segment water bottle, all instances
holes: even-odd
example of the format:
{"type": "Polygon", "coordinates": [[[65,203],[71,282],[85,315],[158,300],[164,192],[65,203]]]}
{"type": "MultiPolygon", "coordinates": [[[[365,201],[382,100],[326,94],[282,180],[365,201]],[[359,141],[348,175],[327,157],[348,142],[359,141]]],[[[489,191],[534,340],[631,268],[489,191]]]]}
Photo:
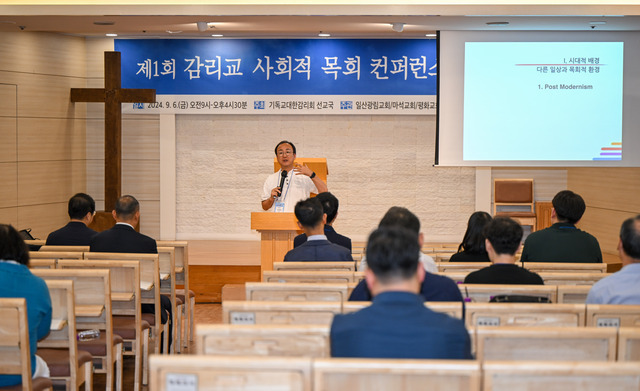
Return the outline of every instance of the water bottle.
{"type": "Polygon", "coordinates": [[[87,330],[81,331],[77,333],[77,337],[78,341],[86,341],[93,340],[99,338],[100,335],[100,331],[96,329],[89,329],[91,330],[87,330]]]}

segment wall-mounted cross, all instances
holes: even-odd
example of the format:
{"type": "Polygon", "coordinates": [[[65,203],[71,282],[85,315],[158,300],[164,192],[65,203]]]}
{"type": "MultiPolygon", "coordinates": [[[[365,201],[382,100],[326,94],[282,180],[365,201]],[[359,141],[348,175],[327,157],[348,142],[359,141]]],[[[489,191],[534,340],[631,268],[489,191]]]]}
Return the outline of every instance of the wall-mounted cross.
{"type": "Polygon", "coordinates": [[[71,102],[105,102],[105,210],[111,211],[121,194],[121,138],[122,118],[121,103],[150,103],[155,102],[156,89],[121,89],[121,52],[104,52],[104,72],[105,88],[71,88],[71,102]]]}

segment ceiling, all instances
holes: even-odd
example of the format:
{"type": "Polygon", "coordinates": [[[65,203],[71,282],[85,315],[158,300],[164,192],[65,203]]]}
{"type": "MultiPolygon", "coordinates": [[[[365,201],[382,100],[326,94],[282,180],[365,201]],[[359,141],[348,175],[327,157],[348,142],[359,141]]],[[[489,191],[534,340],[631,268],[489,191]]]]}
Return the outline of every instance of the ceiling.
{"type": "Polygon", "coordinates": [[[362,37],[397,38],[421,37],[439,30],[557,30],[640,31],[640,5],[615,5],[611,2],[582,2],[571,1],[546,3],[539,1],[520,2],[528,5],[501,5],[480,1],[468,1],[476,5],[461,6],[452,1],[409,1],[414,5],[368,4],[359,1],[343,2],[338,5],[270,5],[240,4],[248,1],[237,0],[223,5],[197,5],[187,0],[185,6],[163,5],[122,5],[85,5],[69,6],[26,5],[28,1],[15,2],[22,5],[0,5],[0,32],[48,32],[100,38],[108,33],[114,33],[121,37],[178,37],[211,37],[212,33],[232,38],[316,37],[320,31],[338,38],[358,38],[362,37]],[[391,23],[404,23],[402,32],[393,31],[391,23]],[[197,22],[207,22],[200,27],[205,31],[198,31],[197,22]],[[508,22],[499,26],[487,23],[508,22]]]}

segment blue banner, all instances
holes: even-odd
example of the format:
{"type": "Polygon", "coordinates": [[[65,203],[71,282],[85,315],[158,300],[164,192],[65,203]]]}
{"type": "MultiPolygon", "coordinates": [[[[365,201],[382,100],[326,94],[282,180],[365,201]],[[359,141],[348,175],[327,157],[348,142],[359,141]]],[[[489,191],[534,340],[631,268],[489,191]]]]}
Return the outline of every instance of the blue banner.
{"type": "Polygon", "coordinates": [[[436,41],[431,39],[192,39],[137,40],[115,39],[115,50],[122,53],[122,87],[127,88],[154,88],[159,95],[297,95],[303,96],[322,95],[365,96],[369,95],[384,96],[436,96],[436,41]]]}

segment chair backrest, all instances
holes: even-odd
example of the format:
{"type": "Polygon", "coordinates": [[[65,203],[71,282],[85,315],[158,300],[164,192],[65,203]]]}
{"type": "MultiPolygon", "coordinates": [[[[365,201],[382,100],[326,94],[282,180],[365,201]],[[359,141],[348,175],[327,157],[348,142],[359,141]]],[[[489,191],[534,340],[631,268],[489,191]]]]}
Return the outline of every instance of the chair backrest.
{"type": "Polygon", "coordinates": [[[287,270],[292,271],[338,271],[355,272],[355,262],[273,262],[273,271],[283,271],[287,270]]]}
{"type": "Polygon", "coordinates": [[[175,241],[157,240],[157,247],[173,247],[174,249],[175,262],[176,284],[180,285],[184,285],[186,290],[188,290],[188,274],[189,272],[188,267],[189,263],[188,258],[188,241],[175,241]]]}
{"type": "Polygon", "coordinates": [[[547,298],[552,302],[556,302],[557,294],[557,289],[555,286],[539,285],[518,285],[496,284],[458,284],[463,297],[469,298],[474,302],[489,302],[491,298],[500,295],[519,295],[543,297],[547,298]]]}
{"type": "Polygon", "coordinates": [[[223,323],[229,324],[314,324],[327,325],[331,323],[335,314],[341,313],[341,301],[329,302],[325,301],[317,302],[307,301],[303,302],[287,301],[225,301],[222,303],[223,311],[223,323]]]}
{"type": "Polygon", "coordinates": [[[546,285],[592,285],[601,279],[611,275],[608,273],[602,273],[598,272],[594,273],[586,272],[540,272],[538,273],[546,285]]]}
{"type": "Polygon", "coordinates": [[[582,304],[586,303],[586,298],[591,287],[587,285],[557,285],[557,303],[582,304]]]}
{"type": "Polygon", "coordinates": [[[345,390],[353,391],[384,390],[404,391],[425,390],[446,391],[444,390],[469,391],[480,391],[481,375],[480,362],[470,360],[416,360],[382,359],[344,358],[333,358],[331,359],[315,359],[313,363],[314,391],[322,391],[345,390]]]}
{"type": "Polygon", "coordinates": [[[617,334],[615,329],[611,328],[577,327],[476,327],[477,358],[482,361],[491,360],[511,360],[515,361],[528,360],[557,361],[615,361],[616,357],[617,334]]]}
{"type": "Polygon", "coordinates": [[[469,273],[483,268],[491,266],[491,262],[440,262],[437,264],[438,268],[438,272],[442,273],[447,272],[469,273]]]}
{"type": "MultiPolygon", "coordinates": [[[[444,313],[455,318],[462,319],[463,311],[463,302],[425,302],[425,306],[434,311],[444,313]]],[[[342,309],[342,313],[349,313],[357,311],[369,306],[372,303],[369,301],[347,301],[343,302],[342,309]]]]}
{"type": "Polygon", "coordinates": [[[179,385],[185,389],[204,391],[232,390],[237,391],[269,391],[280,390],[311,391],[311,358],[297,357],[262,357],[256,356],[244,357],[222,356],[188,355],[152,355],[149,360],[150,370],[149,391],[168,391],[177,389],[174,385],[179,385]]]}
{"type": "Polygon", "coordinates": [[[559,304],[537,303],[467,303],[466,308],[466,323],[467,327],[482,326],[548,326],[581,327],[585,325],[585,306],[580,304],[559,304]]]}
{"type": "Polygon", "coordinates": [[[172,314],[176,314],[176,280],[175,257],[175,247],[158,247],[159,268],[160,276],[160,291],[166,295],[168,295],[170,299],[172,308],[172,314]]]}
{"type": "Polygon", "coordinates": [[[325,357],[330,357],[329,330],[329,325],[243,325],[210,324],[196,326],[196,340],[197,354],[244,356],[245,355],[278,356],[325,357]]]}
{"type": "Polygon", "coordinates": [[[640,328],[636,327],[620,327],[618,330],[618,352],[617,361],[640,361],[640,328]]]}
{"type": "Polygon", "coordinates": [[[533,179],[506,179],[494,179],[494,215],[497,213],[500,206],[509,206],[513,205],[518,206],[527,206],[530,212],[534,212],[534,202],[533,179]]]}
{"type": "MultiPolygon", "coordinates": [[[[524,266],[529,270],[538,273],[542,272],[565,273],[607,273],[607,263],[583,263],[561,262],[526,262],[524,266]]],[[[521,267],[522,263],[518,262],[518,263],[521,267]]]]}
{"type": "Polygon", "coordinates": [[[269,301],[345,301],[348,299],[348,288],[346,283],[288,283],[266,282],[248,282],[245,284],[246,300],[269,301]]]}
{"type": "Polygon", "coordinates": [[[56,259],[54,260],[63,259],[83,259],[83,252],[73,251],[33,251],[29,253],[31,259],[56,259]]]}
{"type": "Polygon", "coordinates": [[[86,246],[60,245],[44,245],[40,247],[39,251],[52,252],[50,251],[61,252],[86,252],[90,251],[90,246],[86,246]]]}
{"type": "Polygon", "coordinates": [[[575,362],[528,361],[524,362],[489,361],[483,363],[483,391],[511,391],[526,388],[527,391],[572,390],[635,390],[640,389],[640,365],[633,363],[575,362]]]}
{"type": "Polygon", "coordinates": [[[263,282],[276,282],[280,283],[284,282],[307,283],[345,283],[354,282],[354,272],[348,271],[307,270],[273,270],[269,271],[263,271],[263,282]]]}
{"type": "Polygon", "coordinates": [[[39,259],[35,258],[37,259],[30,259],[29,264],[29,268],[32,269],[38,268],[43,269],[55,269],[56,265],[56,259],[39,259]]]}
{"type": "Polygon", "coordinates": [[[586,315],[587,315],[586,326],[601,327],[640,327],[640,305],[599,305],[587,304],[586,315]]]}
{"type": "Polygon", "coordinates": [[[28,323],[26,308],[26,300],[23,298],[0,298],[0,374],[7,375],[21,375],[22,381],[22,387],[25,391],[31,389],[31,366],[28,323]]]}

